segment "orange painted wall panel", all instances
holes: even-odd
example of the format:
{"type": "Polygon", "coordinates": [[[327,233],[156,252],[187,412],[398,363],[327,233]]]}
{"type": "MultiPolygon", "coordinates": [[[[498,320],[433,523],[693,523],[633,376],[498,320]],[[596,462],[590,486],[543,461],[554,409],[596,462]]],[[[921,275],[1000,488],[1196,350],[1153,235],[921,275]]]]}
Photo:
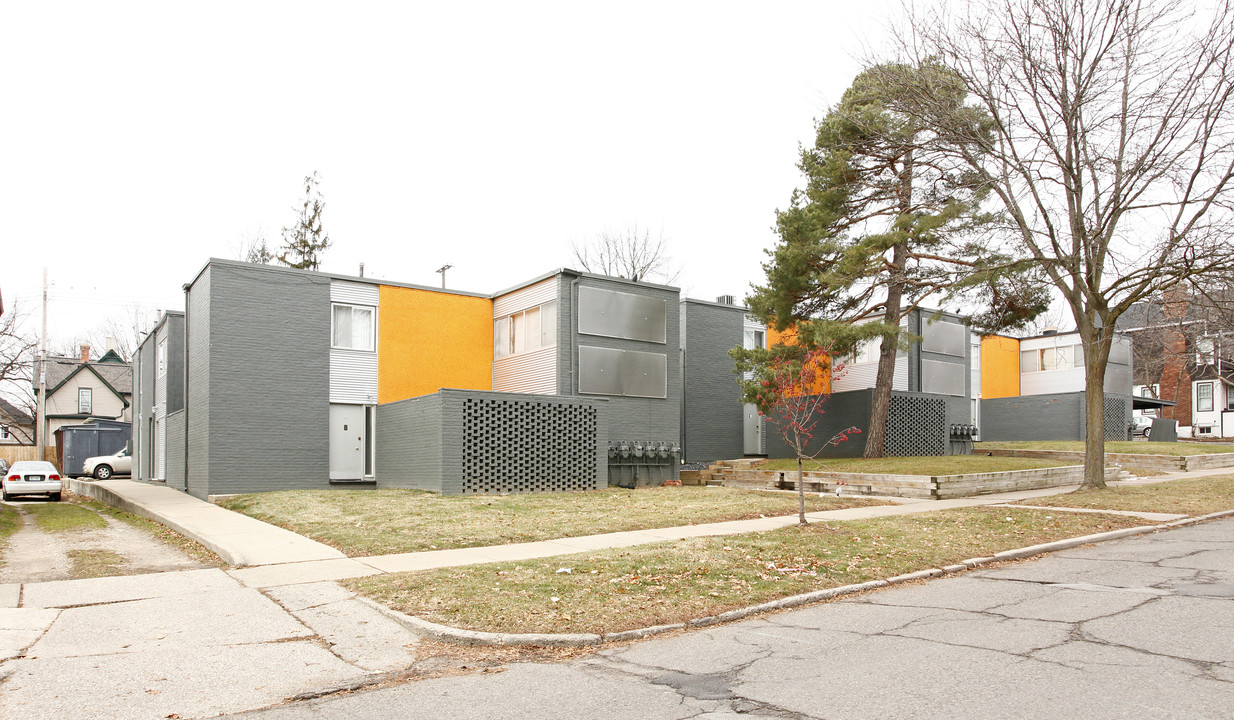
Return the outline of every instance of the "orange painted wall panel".
{"type": "Polygon", "coordinates": [[[492,390],[493,334],[492,300],[433,291],[382,285],[379,289],[378,376],[378,403],[386,403],[431,394],[442,388],[492,390]]]}
{"type": "MultiPolygon", "coordinates": [[[[769,348],[779,345],[793,346],[797,344],[798,340],[796,328],[791,325],[782,332],[776,330],[772,325],[766,328],[767,338],[767,344],[769,348]]],[[[809,391],[812,394],[831,392],[831,363],[829,357],[815,376],[809,391]]]]}
{"type": "Polygon", "coordinates": [[[1009,397],[1016,397],[1020,395],[1020,356],[1018,339],[995,335],[982,336],[980,352],[981,399],[1009,397]]]}

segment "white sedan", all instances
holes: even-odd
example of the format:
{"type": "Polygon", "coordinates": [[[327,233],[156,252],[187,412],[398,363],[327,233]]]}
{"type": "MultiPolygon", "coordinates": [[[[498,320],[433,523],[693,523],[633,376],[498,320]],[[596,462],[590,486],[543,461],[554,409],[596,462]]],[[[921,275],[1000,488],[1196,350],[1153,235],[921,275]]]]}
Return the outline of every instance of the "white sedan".
{"type": "Polygon", "coordinates": [[[114,475],[131,475],[132,461],[127,446],[114,454],[106,456],[99,456],[88,458],[83,462],[83,475],[92,476],[100,480],[110,479],[114,475]]]}
{"type": "Polygon", "coordinates": [[[18,461],[11,466],[0,481],[3,500],[8,500],[17,495],[47,495],[53,502],[61,499],[63,486],[60,474],[52,463],[43,461],[18,461]]]}

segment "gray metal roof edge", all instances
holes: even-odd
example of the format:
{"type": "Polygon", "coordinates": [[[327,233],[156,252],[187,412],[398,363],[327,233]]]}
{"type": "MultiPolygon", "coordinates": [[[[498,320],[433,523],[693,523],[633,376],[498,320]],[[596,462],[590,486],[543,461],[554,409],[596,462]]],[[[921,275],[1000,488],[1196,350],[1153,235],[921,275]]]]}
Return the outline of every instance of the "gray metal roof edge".
{"type": "Polygon", "coordinates": [[[211,257],[188,285],[194,284],[211,265],[255,270],[261,272],[288,273],[318,277],[326,279],[375,285],[382,285],[487,299],[491,298],[490,294],[426,286],[372,277],[351,276],[338,273],[308,270],[272,265],[268,265],[211,257]]]}
{"type": "Polygon", "coordinates": [[[745,306],[718,302],[686,297],[680,300],[681,303],[691,303],[722,308],[727,308],[749,313],[750,309],[745,306]]]}
{"type": "Polygon", "coordinates": [[[494,293],[488,297],[495,298],[509,294],[543,281],[556,276],[570,276],[600,280],[644,288],[648,287],[657,289],[673,291],[680,293],[680,289],[674,286],[664,285],[641,281],[635,281],[628,279],[586,272],[562,267],[494,293]]]}

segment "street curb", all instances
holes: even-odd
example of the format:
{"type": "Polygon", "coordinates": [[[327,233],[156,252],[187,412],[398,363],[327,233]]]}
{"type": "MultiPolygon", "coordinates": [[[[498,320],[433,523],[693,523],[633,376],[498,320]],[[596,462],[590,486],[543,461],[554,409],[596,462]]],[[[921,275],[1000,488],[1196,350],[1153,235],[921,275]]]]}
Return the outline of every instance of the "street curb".
{"type": "Polygon", "coordinates": [[[955,574],[988,565],[1040,555],[1089,544],[1109,541],[1192,525],[1211,520],[1234,516],[1233,509],[1164,523],[1123,529],[1046,543],[1000,552],[991,556],[967,559],[958,564],[918,571],[890,578],[800,594],[681,623],[653,626],[613,633],[597,634],[499,633],[466,630],[432,622],[397,611],[361,595],[355,598],[424,638],[465,645],[575,647],[640,639],[687,628],[696,628],[745,619],[751,616],[796,607],[900,584],[955,574]]]}

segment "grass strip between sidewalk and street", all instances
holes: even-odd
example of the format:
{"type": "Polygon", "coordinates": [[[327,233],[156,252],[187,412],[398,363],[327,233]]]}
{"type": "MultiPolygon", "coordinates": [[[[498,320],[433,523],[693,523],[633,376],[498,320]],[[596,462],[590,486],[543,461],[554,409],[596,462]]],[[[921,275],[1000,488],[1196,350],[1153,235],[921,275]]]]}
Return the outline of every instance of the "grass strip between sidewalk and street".
{"type": "Polygon", "coordinates": [[[491,564],[359,578],[343,581],[348,588],[405,613],[453,627],[491,632],[604,633],[682,622],[806,592],[863,582],[956,563],[969,558],[1067,538],[1147,524],[1141,519],[1123,516],[1002,508],[958,509],[856,521],[819,523],[735,536],[691,539],[539,560],[491,564]]]}
{"type": "MultiPolygon", "coordinates": [[[[1104,448],[1106,453],[1157,455],[1180,457],[1213,454],[1224,454],[1234,452],[1234,444],[1199,443],[1124,441],[1106,441],[1104,448]]],[[[1084,452],[1086,444],[1082,441],[1003,441],[998,442],[979,442],[974,444],[974,453],[995,449],[1084,452]]]]}
{"type": "MultiPolygon", "coordinates": [[[[795,493],[690,486],[640,488],[632,491],[615,488],[581,492],[537,493],[496,496],[446,496],[411,490],[295,490],[236,496],[219,501],[222,506],[284,528],[339,549],[350,557],[511,544],[624,531],[797,514],[798,501],[795,493]]],[[[855,497],[811,496],[806,497],[807,512],[886,504],[885,500],[855,497]]]]}
{"type": "MultiPolygon", "coordinates": [[[[1004,457],[991,457],[983,455],[952,455],[947,456],[864,458],[822,458],[803,461],[803,471],[816,471],[924,476],[941,476],[1022,470],[1065,466],[1076,464],[1067,461],[1004,457]]],[[[762,460],[753,467],[756,471],[797,471],[796,459],[762,460]]]]}
{"type": "Polygon", "coordinates": [[[1178,479],[1153,484],[1110,487],[1099,490],[1077,490],[1065,494],[1020,501],[1023,505],[1124,511],[1173,513],[1197,516],[1234,508],[1234,474],[1228,475],[1178,479]]]}

